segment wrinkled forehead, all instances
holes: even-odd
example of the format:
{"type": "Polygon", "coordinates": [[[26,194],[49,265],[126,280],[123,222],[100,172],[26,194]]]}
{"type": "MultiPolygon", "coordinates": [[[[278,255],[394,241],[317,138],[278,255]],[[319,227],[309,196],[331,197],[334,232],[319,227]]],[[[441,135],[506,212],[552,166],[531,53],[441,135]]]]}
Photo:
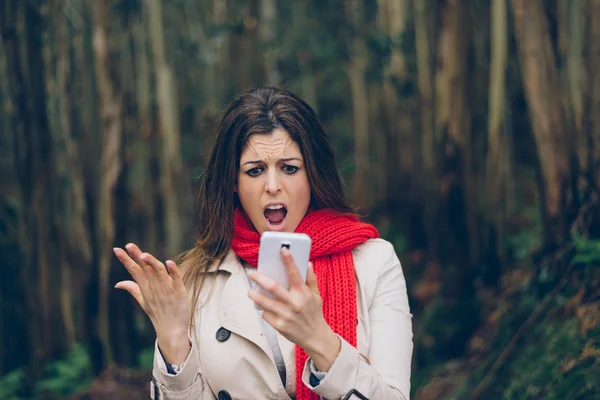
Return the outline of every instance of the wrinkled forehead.
{"type": "Polygon", "coordinates": [[[301,153],[298,145],[285,130],[280,129],[276,129],[269,133],[263,133],[255,134],[250,136],[242,149],[240,160],[242,164],[251,160],[258,160],[266,162],[274,162],[284,158],[301,158],[301,153]]]}

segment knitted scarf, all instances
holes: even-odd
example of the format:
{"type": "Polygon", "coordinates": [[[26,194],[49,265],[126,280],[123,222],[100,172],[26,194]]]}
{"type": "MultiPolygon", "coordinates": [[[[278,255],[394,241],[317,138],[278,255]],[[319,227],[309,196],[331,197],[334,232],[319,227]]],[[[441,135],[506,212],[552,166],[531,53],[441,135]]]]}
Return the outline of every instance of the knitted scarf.
{"type": "MultiPolygon", "coordinates": [[[[356,327],[358,322],[354,263],[351,251],[357,246],[372,238],[378,237],[378,232],[374,226],[361,222],[353,215],[337,213],[331,210],[317,210],[307,214],[297,228],[295,232],[308,234],[312,240],[310,259],[316,276],[319,292],[322,298],[324,318],[330,327],[350,344],[357,347],[356,327]]],[[[232,245],[235,254],[253,267],[257,267],[260,235],[253,227],[243,211],[236,210],[234,221],[234,235],[232,245]]],[[[319,397],[302,384],[302,372],[308,356],[302,348],[296,345],[296,400],[310,400],[317,399],[319,397]]]]}

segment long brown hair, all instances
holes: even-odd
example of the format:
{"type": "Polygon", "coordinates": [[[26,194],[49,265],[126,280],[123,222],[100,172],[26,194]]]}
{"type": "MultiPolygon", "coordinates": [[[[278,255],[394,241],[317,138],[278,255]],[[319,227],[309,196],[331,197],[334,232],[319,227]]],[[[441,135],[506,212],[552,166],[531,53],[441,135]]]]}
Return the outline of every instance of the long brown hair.
{"type": "Polygon", "coordinates": [[[235,208],[240,206],[234,189],[237,181],[241,153],[249,137],[255,134],[268,134],[277,128],[285,130],[298,145],[303,156],[311,189],[311,208],[316,209],[327,208],[342,212],[354,212],[346,200],[343,192],[342,183],[333,151],[313,109],[304,101],[289,91],[270,87],[263,87],[254,89],[239,96],[229,105],[221,121],[216,141],[203,177],[198,199],[199,205],[196,246],[180,256],[179,262],[184,274],[184,282],[189,291],[193,287],[192,302],[192,320],[206,271],[213,263],[221,262],[230,249],[233,235],[233,217],[235,208]]]}

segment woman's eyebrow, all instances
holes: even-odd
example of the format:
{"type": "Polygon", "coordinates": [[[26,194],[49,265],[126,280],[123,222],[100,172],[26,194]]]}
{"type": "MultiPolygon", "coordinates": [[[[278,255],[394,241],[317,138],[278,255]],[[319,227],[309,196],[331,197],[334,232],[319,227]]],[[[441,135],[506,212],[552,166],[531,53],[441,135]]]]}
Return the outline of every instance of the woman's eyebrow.
{"type": "MultiPolygon", "coordinates": [[[[297,161],[303,161],[299,158],[295,157],[290,157],[292,158],[281,158],[277,161],[283,162],[287,162],[296,160],[297,161]]],[[[263,162],[262,160],[258,160],[254,161],[248,161],[241,165],[254,164],[259,164],[263,162]]]]}
{"type": "Polygon", "coordinates": [[[257,160],[259,161],[248,161],[241,165],[254,164],[258,164],[262,162],[263,161],[257,160]]]}
{"type": "Polygon", "coordinates": [[[295,161],[293,160],[299,161],[303,161],[299,158],[295,157],[291,157],[289,158],[283,158],[279,159],[279,161],[284,162],[295,161]]]}

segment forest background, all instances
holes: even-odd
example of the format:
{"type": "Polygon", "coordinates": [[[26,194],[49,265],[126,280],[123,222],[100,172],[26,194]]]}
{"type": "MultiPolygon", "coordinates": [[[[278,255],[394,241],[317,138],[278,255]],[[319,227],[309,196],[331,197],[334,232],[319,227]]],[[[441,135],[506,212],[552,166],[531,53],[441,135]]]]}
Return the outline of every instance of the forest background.
{"type": "Polygon", "coordinates": [[[238,94],[259,85],[284,86],[304,98],[317,112],[334,147],[350,201],[395,245],[406,275],[414,325],[412,396],[417,399],[455,398],[558,399],[600,398],[600,23],[600,1],[594,0],[93,0],[0,0],[0,399],[52,398],[147,398],[154,336],[150,322],[129,295],[112,287],[127,275],[110,250],[132,240],[165,260],[194,245],[195,195],[224,108],[238,94]]]}

